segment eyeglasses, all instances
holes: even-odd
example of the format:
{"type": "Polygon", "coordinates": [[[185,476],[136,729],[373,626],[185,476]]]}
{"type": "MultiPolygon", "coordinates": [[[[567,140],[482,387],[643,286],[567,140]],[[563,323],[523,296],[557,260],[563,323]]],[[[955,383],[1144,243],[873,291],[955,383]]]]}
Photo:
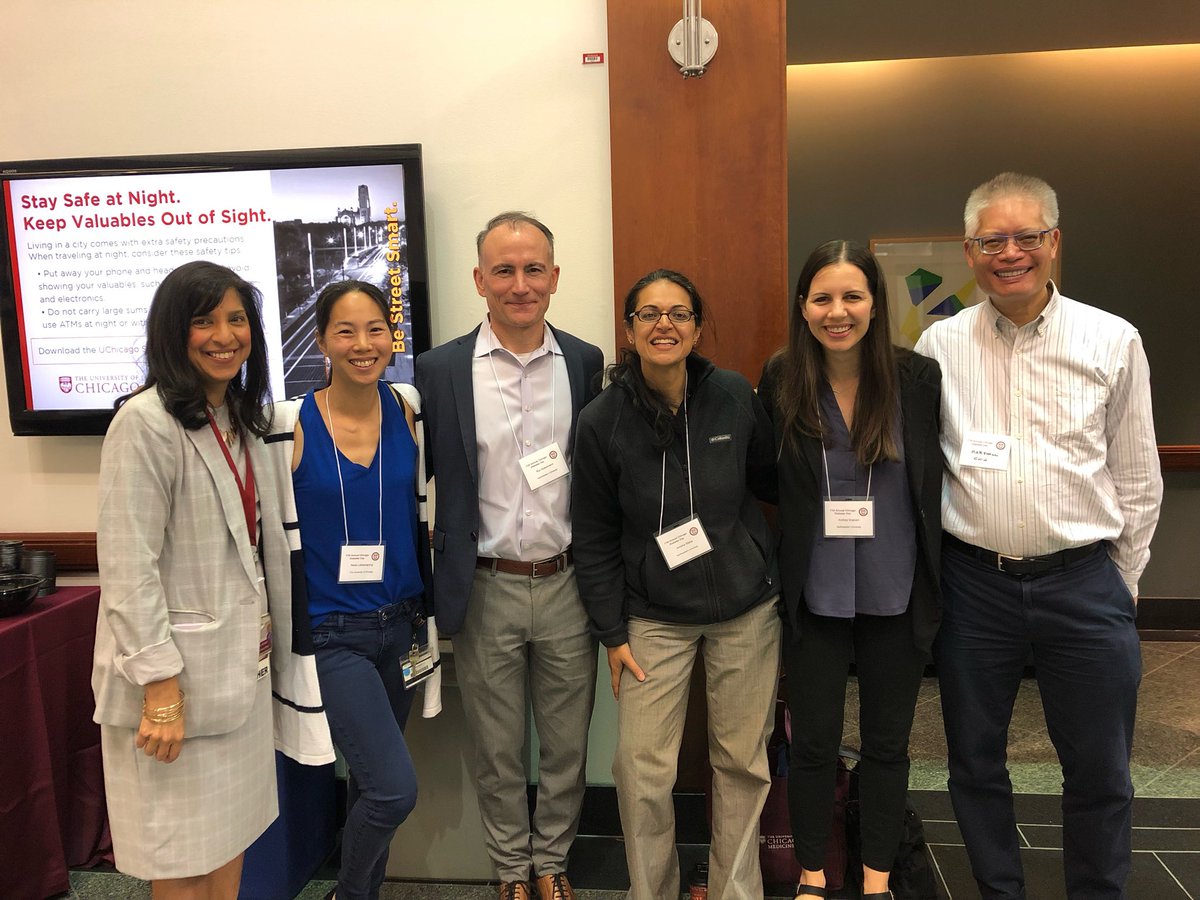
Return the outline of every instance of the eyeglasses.
{"type": "Polygon", "coordinates": [[[657,324],[664,315],[674,324],[685,324],[696,318],[696,312],[683,306],[677,306],[665,311],[660,311],[657,307],[647,306],[639,309],[632,313],[626,318],[630,321],[636,319],[645,324],[657,324]]]}
{"type": "Polygon", "coordinates": [[[1004,251],[1011,239],[1021,251],[1030,251],[1038,249],[1043,246],[1046,236],[1052,229],[1046,229],[1035,231],[1029,231],[1016,234],[1003,234],[966,238],[977,245],[983,254],[995,255],[1004,251]]]}

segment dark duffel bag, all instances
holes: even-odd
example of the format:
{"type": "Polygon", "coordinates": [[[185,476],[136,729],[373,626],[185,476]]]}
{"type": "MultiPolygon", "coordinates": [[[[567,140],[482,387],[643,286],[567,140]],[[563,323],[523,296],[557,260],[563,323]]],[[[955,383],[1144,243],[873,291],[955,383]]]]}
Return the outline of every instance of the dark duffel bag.
{"type": "MultiPolygon", "coordinates": [[[[922,821],[913,804],[911,797],[906,797],[903,832],[889,879],[889,887],[896,900],[939,900],[936,877],[924,835],[922,821]]],[[[858,752],[843,746],[839,752],[850,768],[848,796],[845,811],[846,842],[848,862],[847,881],[861,888],[862,872],[859,790],[857,763],[862,759],[858,752]]]]}

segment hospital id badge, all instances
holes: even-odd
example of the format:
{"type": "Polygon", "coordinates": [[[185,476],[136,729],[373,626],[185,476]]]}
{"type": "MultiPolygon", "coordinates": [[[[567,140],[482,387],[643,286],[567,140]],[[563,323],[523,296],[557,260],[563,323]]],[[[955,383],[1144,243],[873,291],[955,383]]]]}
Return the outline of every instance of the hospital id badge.
{"type": "Polygon", "coordinates": [[[271,618],[269,614],[263,614],[260,621],[260,638],[257,677],[258,681],[268,676],[270,672],[270,655],[272,647],[272,631],[271,618]]]}
{"type": "Polygon", "coordinates": [[[844,497],[846,498],[831,498],[824,501],[824,537],[829,538],[874,538],[874,500],[869,498],[844,497]]]}
{"type": "Polygon", "coordinates": [[[364,583],[381,582],[383,578],[385,546],[382,542],[378,544],[342,544],[338,577],[338,583],[364,583]]]}
{"type": "Polygon", "coordinates": [[[406,689],[411,689],[425,680],[433,673],[435,666],[431,651],[428,645],[419,645],[414,643],[410,651],[401,660],[403,684],[406,689]]]}
{"type": "Polygon", "coordinates": [[[673,570],[679,566],[710,552],[712,548],[698,516],[692,516],[662,531],[654,536],[669,570],[673,570]]]}
{"type": "Polygon", "coordinates": [[[969,431],[965,435],[960,453],[959,464],[963,467],[1002,470],[1008,470],[1011,440],[1008,435],[969,431]]]}
{"type": "Polygon", "coordinates": [[[536,490],[569,474],[568,464],[558,442],[555,441],[545,447],[526,455],[519,460],[524,475],[531,490],[536,490]]]}

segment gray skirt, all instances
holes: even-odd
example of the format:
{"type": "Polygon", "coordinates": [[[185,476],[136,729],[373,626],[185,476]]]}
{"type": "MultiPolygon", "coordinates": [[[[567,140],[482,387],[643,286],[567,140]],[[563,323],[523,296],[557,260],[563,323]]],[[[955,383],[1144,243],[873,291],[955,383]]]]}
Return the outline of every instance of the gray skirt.
{"type": "Polygon", "coordinates": [[[257,681],[255,703],[245,723],[231,733],[184,739],[180,755],[173,763],[164,764],[136,749],[134,729],[101,725],[101,735],[106,793],[116,866],[121,872],[146,880],[188,877],[210,873],[241,854],[278,815],[272,721],[271,678],[257,681]]]}

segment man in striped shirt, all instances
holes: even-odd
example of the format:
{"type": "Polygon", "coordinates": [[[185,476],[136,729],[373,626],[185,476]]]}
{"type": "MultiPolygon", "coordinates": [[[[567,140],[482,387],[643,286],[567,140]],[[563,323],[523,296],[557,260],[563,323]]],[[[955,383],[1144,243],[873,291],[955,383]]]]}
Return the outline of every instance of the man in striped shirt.
{"type": "Polygon", "coordinates": [[[939,362],[943,372],[944,533],[943,574],[944,616],[936,652],[949,753],[949,792],[983,898],[1026,898],[1006,757],[1008,726],[1024,666],[1031,652],[1050,734],[1063,768],[1063,836],[1066,893],[1069,898],[1121,898],[1130,866],[1132,789],[1129,768],[1141,659],[1134,619],[1138,587],[1159,513],[1162,485],[1152,419],[1148,367],[1139,333],[1128,321],[1062,296],[1049,275],[1060,244],[1057,195],[1038,178],[1004,172],[972,191],[965,208],[965,252],[985,301],[927,329],[915,349],[939,362]]]}

